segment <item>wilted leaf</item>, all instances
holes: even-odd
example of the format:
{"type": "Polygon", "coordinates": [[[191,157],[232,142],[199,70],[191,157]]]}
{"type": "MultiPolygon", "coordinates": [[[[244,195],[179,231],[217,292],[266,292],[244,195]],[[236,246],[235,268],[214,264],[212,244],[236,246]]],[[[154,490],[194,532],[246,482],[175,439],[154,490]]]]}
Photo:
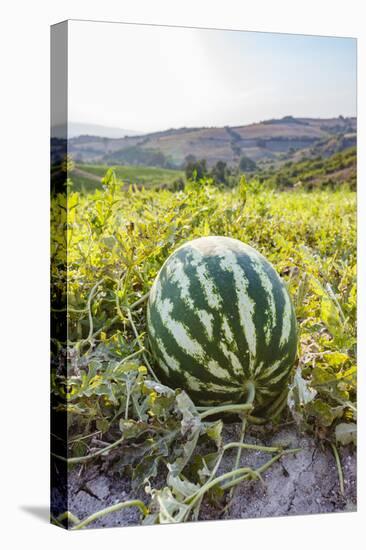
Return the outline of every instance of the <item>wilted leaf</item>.
{"type": "Polygon", "coordinates": [[[169,397],[174,397],[175,395],[175,391],[170,388],[153,380],[145,380],[143,385],[151,391],[155,391],[157,394],[162,395],[169,397]]]}
{"type": "Polygon", "coordinates": [[[97,429],[101,431],[103,433],[107,432],[110,426],[110,424],[108,420],[104,418],[99,418],[101,419],[97,419],[96,424],[97,429]]]}
{"type": "Polygon", "coordinates": [[[191,458],[197,445],[200,434],[200,426],[196,426],[190,431],[188,435],[188,439],[183,444],[181,448],[181,455],[175,461],[175,462],[169,465],[172,475],[176,476],[180,474],[191,458]]]}
{"type": "Polygon", "coordinates": [[[186,519],[190,509],[189,506],[181,502],[174,497],[171,491],[168,487],[165,487],[161,490],[152,492],[154,502],[158,508],[158,519],[160,524],[178,523],[182,522],[186,519]]]}
{"type": "Polygon", "coordinates": [[[193,430],[201,425],[201,421],[198,413],[192,401],[189,397],[186,392],[183,391],[176,396],[176,408],[182,415],[181,430],[183,435],[187,432],[193,430]]]}
{"type": "Polygon", "coordinates": [[[222,443],[222,434],[223,424],[222,420],[219,420],[211,424],[207,424],[207,427],[203,428],[203,433],[205,433],[215,442],[217,447],[221,447],[222,443]]]}
{"type": "Polygon", "coordinates": [[[167,483],[173,492],[174,496],[183,501],[187,497],[189,497],[196,493],[200,488],[200,486],[190,482],[191,481],[181,479],[181,477],[172,475],[172,473],[169,473],[167,479],[167,483]]]}
{"type": "Polygon", "coordinates": [[[192,401],[184,391],[176,395],[175,406],[176,411],[180,413],[182,417],[180,424],[181,437],[181,445],[179,455],[173,463],[169,465],[171,471],[173,476],[179,475],[192,457],[201,433],[202,425],[200,417],[192,401]]]}
{"type": "Polygon", "coordinates": [[[132,419],[127,419],[121,418],[119,424],[120,429],[125,439],[137,438],[143,433],[147,431],[151,430],[151,426],[147,422],[136,421],[132,419]]]}
{"type": "Polygon", "coordinates": [[[336,441],[342,445],[347,445],[351,443],[357,444],[357,427],[355,423],[341,423],[336,426],[335,433],[336,441]]]}
{"type": "Polygon", "coordinates": [[[308,414],[315,416],[320,424],[321,425],[326,427],[330,426],[337,417],[341,417],[343,413],[343,406],[336,407],[332,407],[324,401],[316,400],[308,404],[306,409],[308,414]]]}
{"type": "Polygon", "coordinates": [[[310,387],[309,382],[302,377],[301,368],[297,367],[293,383],[290,389],[289,396],[289,401],[294,400],[297,404],[301,405],[305,405],[314,399],[317,394],[317,391],[310,387]]]}
{"type": "Polygon", "coordinates": [[[147,482],[152,478],[156,477],[158,470],[158,465],[162,457],[163,456],[158,454],[151,456],[146,456],[140,460],[137,466],[133,469],[132,478],[132,486],[135,490],[147,482]]]}

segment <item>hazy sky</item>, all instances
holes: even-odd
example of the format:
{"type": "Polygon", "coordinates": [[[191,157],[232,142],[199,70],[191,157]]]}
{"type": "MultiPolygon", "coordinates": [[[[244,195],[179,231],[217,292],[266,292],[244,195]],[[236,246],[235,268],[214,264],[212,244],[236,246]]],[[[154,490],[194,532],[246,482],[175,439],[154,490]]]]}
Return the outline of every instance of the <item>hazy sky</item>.
{"type": "Polygon", "coordinates": [[[226,31],[71,21],[69,33],[69,120],[117,127],[144,132],[184,126],[212,126],[239,125],[287,115],[317,117],[356,116],[356,39],[230,31],[226,31]]]}

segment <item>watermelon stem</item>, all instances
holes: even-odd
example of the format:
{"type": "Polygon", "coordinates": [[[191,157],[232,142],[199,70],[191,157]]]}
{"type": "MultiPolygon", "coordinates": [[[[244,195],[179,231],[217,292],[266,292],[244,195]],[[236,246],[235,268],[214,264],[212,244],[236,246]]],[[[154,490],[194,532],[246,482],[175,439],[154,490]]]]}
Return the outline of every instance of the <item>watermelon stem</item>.
{"type": "Polygon", "coordinates": [[[288,389],[286,386],[283,391],[279,396],[267,410],[268,416],[268,420],[275,419],[273,418],[277,417],[287,404],[288,389]]]}
{"type": "MultiPolygon", "coordinates": [[[[255,396],[255,387],[253,382],[247,382],[245,386],[248,392],[247,402],[241,405],[233,405],[209,408],[200,413],[201,420],[206,417],[221,412],[237,412],[242,414],[243,418],[241,434],[241,440],[237,443],[231,443],[224,446],[212,471],[210,476],[205,485],[206,486],[214,478],[222,459],[225,451],[233,447],[237,447],[237,453],[235,469],[237,471],[239,463],[242,449],[251,447],[243,443],[248,413],[253,409],[253,404],[255,396]]],[[[197,502],[195,513],[196,519],[198,517],[200,506],[204,495],[203,491],[197,502]]],[[[254,472],[250,469],[249,469],[252,473],[254,472]]]]}
{"type": "Polygon", "coordinates": [[[89,325],[89,332],[87,338],[81,340],[75,344],[75,348],[79,350],[86,344],[90,344],[89,345],[91,349],[93,346],[93,338],[94,324],[92,312],[92,302],[94,297],[97,292],[98,287],[105,281],[105,277],[101,278],[92,288],[89,294],[85,311],[87,312],[89,325]]]}
{"type": "MultiPolygon", "coordinates": [[[[245,388],[248,394],[247,399],[247,404],[252,406],[255,398],[255,386],[253,382],[249,381],[245,384],[245,388]]],[[[247,416],[243,415],[242,423],[239,442],[241,444],[243,444],[247,423],[247,416]]],[[[243,447],[240,445],[237,450],[237,454],[234,468],[235,470],[239,468],[239,465],[243,447]]],[[[230,498],[232,495],[230,493],[230,498]]]]}
{"type": "MultiPolygon", "coordinates": [[[[243,467],[229,472],[224,473],[217,477],[212,479],[210,478],[197,492],[190,496],[186,498],[183,502],[189,504],[191,509],[199,499],[210,489],[214,486],[223,481],[237,474],[255,475],[254,470],[249,467],[243,467]]],[[[216,464],[214,470],[216,470],[216,464]]]]}
{"type": "Polygon", "coordinates": [[[335,444],[331,442],[330,444],[335,458],[338,474],[339,479],[340,491],[341,495],[344,496],[344,481],[342,468],[338,451],[335,444]]]}
{"type": "Polygon", "coordinates": [[[249,479],[258,479],[262,481],[261,474],[269,468],[273,463],[277,461],[285,454],[297,452],[301,450],[299,447],[298,449],[282,450],[268,461],[257,469],[253,469],[249,467],[238,468],[214,478],[216,472],[221,461],[224,450],[221,453],[208,481],[195,493],[186,498],[182,503],[189,504],[189,507],[187,517],[196,504],[200,505],[202,498],[206,492],[214,486],[227,479],[234,477],[234,478],[226,484],[222,486],[224,490],[235,486],[242,481],[249,479]]]}
{"type": "MultiPolygon", "coordinates": [[[[141,336],[138,332],[135,324],[132,317],[132,310],[134,309],[146,301],[149,295],[150,290],[139,299],[129,306],[122,306],[126,311],[128,320],[134,334],[141,353],[147,368],[150,374],[157,383],[161,383],[160,382],[151,366],[149,361],[145,353],[146,349],[141,342],[141,336]]],[[[117,291],[116,296],[116,306],[118,314],[122,321],[126,320],[125,319],[121,308],[119,295],[117,291]]],[[[120,288],[122,280],[121,278],[118,288],[120,288]]],[[[128,277],[129,272],[127,272],[128,277]]]]}
{"type": "Polygon", "coordinates": [[[110,506],[96,512],[87,517],[81,521],[69,511],[65,512],[56,518],[55,519],[56,524],[59,525],[66,519],[74,524],[71,530],[77,530],[81,529],[85,527],[96,520],[101,518],[110,513],[115,512],[128,507],[135,506],[139,508],[141,512],[144,516],[148,515],[149,511],[145,504],[140,500],[128,500],[130,501],[121,502],[110,506]]]}
{"type": "Polygon", "coordinates": [[[146,293],[140,298],[132,304],[129,307],[130,310],[132,310],[134,309],[143,303],[148,299],[150,292],[150,290],[146,293]]]}
{"type": "MultiPolygon", "coordinates": [[[[274,463],[277,461],[285,454],[293,453],[301,451],[300,447],[295,449],[281,450],[280,452],[258,468],[252,471],[257,478],[258,478],[263,482],[261,475],[264,472],[274,463]]],[[[225,490],[232,487],[245,480],[252,476],[247,473],[229,482],[222,486],[222,489],[225,490]]],[[[233,475],[237,473],[242,469],[238,469],[231,472],[233,475]]]]}
{"type": "Polygon", "coordinates": [[[280,446],[274,447],[270,447],[251,444],[242,443],[236,442],[233,442],[226,444],[223,448],[224,451],[234,448],[236,448],[240,447],[244,449],[253,450],[270,453],[283,452],[284,448],[280,446]]]}
{"type": "Polygon", "coordinates": [[[248,420],[251,424],[260,425],[266,424],[268,421],[268,419],[260,417],[249,415],[247,416],[248,420]]]}
{"type": "Polygon", "coordinates": [[[255,396],[255,386],[254,382],[250,381],[249,381],[244,385],[244,389],[246,389],[248,394],[246,402],[251,404],[254,402],[255,396]]]}
{"type": "Polygon", "coordinates": [[[140,336],[134,323],[132,316],[131,310],[128,308],[126,308],[127,312],[127,316],[135,336],[140,349],[142,354],[142,356],[147,367],[149,372],[154,379],[157,383],[160,383],[159,379],[158,379],[153,370],[147,358],[145,352],[144,354],[145,349],[140,340],[140,336]]]}
{"type": "Polygon", "coordinates": [[[80,522],[79,518],[73,514],[69,511],[66,511],[62,513],[56,518],[51,515],[51,522],[56,525],[61,527],[65,527],[62,522],[66,521],[67,519],[68,525],[71,521],[71,523],[76,524],[80,522]]]}
{"type": "Polygon", "coordinates": [[[69,458],[55,454],[56,453],[51,453],[54,457],[60,460],[69,464],[75,464],[84,463],[92,459],[104,454],[108,452],[112,449],[116,447],[125,441],[125,436],[123,436],[117,440],[113,443],[99,450],[92,454],[87,455],[78,457],[73,457],[69,458]]]}
{"type": "MultiPolygon", "coordinates": [[[[214,478],[223,458],[225,452],[231,449],[240,447],[248,449],[255,449],[260,451],[273,453],[274,452],[281,452],[283,449],[280,447],[269,447],[259,446],[241,443],[236,442],[232,442],[223,446],[223,447],[218,457],[214,467],[206,483],[210,482],[214,478]]],[[[198,518],[199,511],[204,494],[202,494],[196,506],[195,513],[196,518],[198,518]]],[[[192,497],[187,497],[185,501],[192,497]]]]}
{"type": "Polygon", "coordinates": [[[210,408],[205,410],[199,414],[201,419],[201,420],[209,416],[215,415],[220,413],[229,412],[247,412],[253,410],[253,405],[250,403],[243,403],[245,404],[226,405],[218,406],[210,408]]]}

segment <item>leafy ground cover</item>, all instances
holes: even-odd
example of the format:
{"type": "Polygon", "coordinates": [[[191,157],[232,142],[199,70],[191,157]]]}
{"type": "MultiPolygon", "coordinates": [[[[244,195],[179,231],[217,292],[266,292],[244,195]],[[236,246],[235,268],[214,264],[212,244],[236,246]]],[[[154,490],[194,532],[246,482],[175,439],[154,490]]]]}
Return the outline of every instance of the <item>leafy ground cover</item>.
{"type": "MultiPolygon", "coordinates": [[[[300,337],[298,353],[286,411],[272,422],[291,421],[331,447],[338,462],[337,446],[356,443],[356,195],[348,190],[307,192],[303,190],[276,192],[254,180],[248,185],[243,178],[238,187],[230,191],[217,190],[207,181],[187,184],[183,191],[128,188],[109,171],[103,181],[103,188],[87,195],[70,189],[67,198],[60,194],[52,198],[53,241],[52,245],[53,295],[61,295],[68,281],[68,336],[65,342],[54,340],[55,359],[52,373],[53,393],[58,397],[58,409],[68,409],[68,465],[89,464],[95,460],[113,460],[113,467],[122,475],[128,475],[137,488],[144,485],[152,498],[149,506],[138,500],[118,503],[119,507],[138,506],[147,522],[174,522],[197,518],[204,498],[220,499],[224,493],[247,479],[260,479],[263,472],[285,454],[297,451],[279,446],[267,448],[268,460],[255,468],[243,467],[218,475],[223,455],[231,448],[249,448],[244,442],[222,443],[222,420],[196,408],[186,393],[161,385],[154,374],[154,361],[150,354],[146,334],[145,304],[150,287],[163,262],[178,245],[195,237],[207,235],[224,235],[239,239],[256,248],[270,260],[287,283],[295,305],[300,337]],[[58,367],[58,356],[67,353],[67,379],[58,367]],[[154,480],[162,468],[166,481],[163,487],[154,488],[154,480]],[[207,445],[207,454],[196,453],[197,443],[207,445]],[[67,248],[67,270],[63,270],[67,248]]],[[[66,511],[55,523],[66,521],[75,528],[83,528],[96,518],[81,522],[66,511]]]]}

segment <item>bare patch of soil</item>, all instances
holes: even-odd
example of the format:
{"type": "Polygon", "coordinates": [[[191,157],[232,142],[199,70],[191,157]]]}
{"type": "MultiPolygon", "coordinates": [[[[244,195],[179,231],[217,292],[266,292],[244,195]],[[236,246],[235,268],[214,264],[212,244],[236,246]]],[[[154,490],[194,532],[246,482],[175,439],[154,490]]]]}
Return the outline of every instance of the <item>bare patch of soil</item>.
{"type": "MultiPolygon", "coordinates": [[[[313,438],[299,433],[294,427],[286,427],[271,435],[265,432],[253,429],[246,438],[245,442],[261,445],[281,445],[286,443],[293,448],[300,447],[302,452],[285,455],[263,474],[264,485],[259,481],[245,481],[237,487],[228,507],[215,505],[206,499],[202,504],[199,520],[270,517],[279,516],[314,514],[347,511],[356,511],[356,450],[349,447],[339,449],[344,477],[345,495],[341,496],[339,488],[339,480],[334,456],[329,446],[316,443],[313,438]]],[[[130,481],[115,473],[110,472],[99,463],[75,468],[69,473],[69,510],[81,519],[95,512],[118,502],[138,498],[148,502],[149,498],[141,488],[138,492],[132,491],[130,481]]],[[[89,528],[124,526],[141,524],[138,508],[128,508],[110,514],[90,524],[89,528]]],[[[268,454],[255,451],[243,452],[241,466],[257,467],[268,460],[268,454]]],[[[224,442],[238,440],[240,427],[237,423],[224,427],[224,442]]],[[[218,474],[231,470],[235,460],[235,450],[226,452],[218,474]]],[[[164,485],[164,472],[151,482],[153,486],[160,487],[164,485]]]]}

